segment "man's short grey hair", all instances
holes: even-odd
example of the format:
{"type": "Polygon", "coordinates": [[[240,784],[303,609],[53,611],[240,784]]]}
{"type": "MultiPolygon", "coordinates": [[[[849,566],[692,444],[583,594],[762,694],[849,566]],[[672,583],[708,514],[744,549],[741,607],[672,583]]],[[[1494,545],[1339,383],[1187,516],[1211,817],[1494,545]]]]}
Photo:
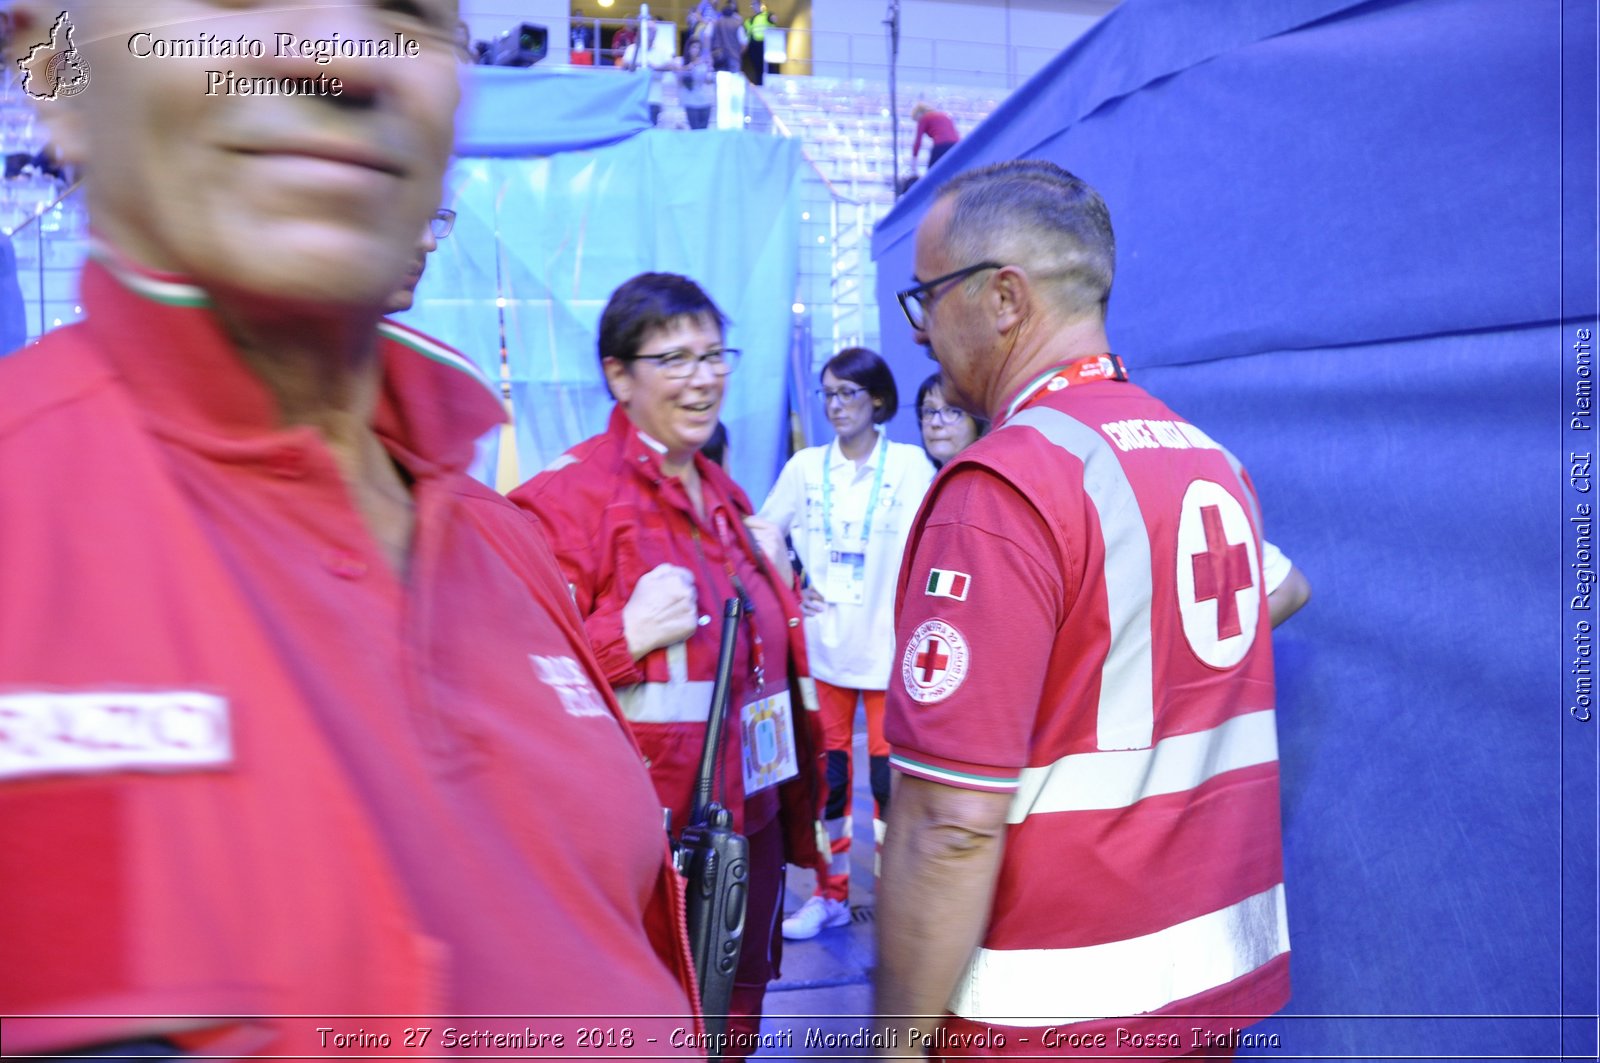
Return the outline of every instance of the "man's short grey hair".
{"type": "MultiPolygon", "coordinates": [[[[1099,194],[1084,181],[1055,164],[1040,160],[1016,160],[994,164],[960,174],[940,188],[939,197],[952,201],[945,241],[951,260],[964,264],[988,260],[1022,267],[1055,307],[1070,320],[1095,311],[1103,318],[1115,270],[1115,241],[1108,209],[1099,194]]],[[[977,277],[968,283],[975,287],[982,282],[977,277]]]]}

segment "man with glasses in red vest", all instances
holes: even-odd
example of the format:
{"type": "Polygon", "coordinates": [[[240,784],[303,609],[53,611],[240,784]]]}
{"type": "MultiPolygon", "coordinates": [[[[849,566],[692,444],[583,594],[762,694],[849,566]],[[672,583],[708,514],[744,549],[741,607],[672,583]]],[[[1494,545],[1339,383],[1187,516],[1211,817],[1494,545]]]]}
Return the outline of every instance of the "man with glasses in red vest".
{"type": "Polygon", "coordinates": [[[1248,475],[1222,446],[1132,383],[1107,343],[1103,322],[1115,263],[1109,211],[1093,188],[1051,163],[1019,160],[964,173],[941,189],[917,231],[914,286],[899,294],[915,336],[937,359],[948,400],[993,419],[993,430],[954,457],[935,482],[911,533],[896,602],[897,673],[890,686],[886,728],[898,777],[878,891],[877,1012],[899,1049],[947,1058],[1014,1054],[1115,1058],[1226,1057],[1254,1036],[1244,1028],[1283,1007],[1289,992],[1272,666],[1258,504],[1248,475]]]}

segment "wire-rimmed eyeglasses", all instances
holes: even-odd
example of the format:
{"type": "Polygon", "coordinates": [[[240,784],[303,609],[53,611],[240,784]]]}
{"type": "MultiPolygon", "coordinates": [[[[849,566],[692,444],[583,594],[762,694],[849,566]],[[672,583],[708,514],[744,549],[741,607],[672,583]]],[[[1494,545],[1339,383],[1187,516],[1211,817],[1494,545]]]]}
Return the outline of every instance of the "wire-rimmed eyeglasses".
{"type": "Polygon", "coordinates": [[[640,354],[632,356],[628,361],[641,361],[653,363],[661,374],[670,379],[687,379],[694,376],[699,366],[704,364],[714,376],[727,376],[736,367],[742,352],[734,348],[721,348],[700,353],[679,349],[653,354],[640,354]]]}
{"type": "Polygon", "coordinates": [[[428,223],[431,234],[435,240],[441,240],[449,236],[453,229],[456,218],[456,211],[446,208],[441,208],[433,214],[428,223]]]}
{"type": "Polygon", "coordinates": [[[1003,264],[991,261],[986,261],[950,273],[896,293],[897,298],[908,321],[914,330],[921,331],[925,328],[928,313],[939,296],[935,291],[940,287],[983,270],[1004,268],[1003,264]]]}

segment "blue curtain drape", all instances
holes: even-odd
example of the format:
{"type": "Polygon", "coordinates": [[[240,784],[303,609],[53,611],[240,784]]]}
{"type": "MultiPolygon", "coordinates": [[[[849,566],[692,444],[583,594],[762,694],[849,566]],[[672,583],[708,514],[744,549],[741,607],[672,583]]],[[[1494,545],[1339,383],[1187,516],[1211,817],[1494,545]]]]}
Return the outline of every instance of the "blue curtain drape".
{"type": "Polygon", "coordinates": [[[1567,482],[1574,456],[1592,454],[1591,431],[1564,431],[1581,396],[1577,345],[1596,317],[1595,5],[1554,0],[1247,0],[1220,6],[1176,0],[1127,0],[950,152],[875,232],[884,347],[904,386],[928,371],[891,294],[911,281],[914,232],[942,180],[971,167],[1022,156],[1051,159],[1086,178],[1107,198],[1117,230],[1119,263],[1107,329],[1137,379],[1241,455],[1261,491],[1267,533],[1311,578],[1315,599],[1276,634],[1294,996],[1287,1014],[1256,1029],[1280,1035],[1278,1049],[1241,1048],[1240,1056],[1348,1059],[1592,1056],[1596,1049],[1596,726],[1572,715],[1586,622],[1569,604],[1581,581],[1575,515],[1587,496],[1567,482]]]}

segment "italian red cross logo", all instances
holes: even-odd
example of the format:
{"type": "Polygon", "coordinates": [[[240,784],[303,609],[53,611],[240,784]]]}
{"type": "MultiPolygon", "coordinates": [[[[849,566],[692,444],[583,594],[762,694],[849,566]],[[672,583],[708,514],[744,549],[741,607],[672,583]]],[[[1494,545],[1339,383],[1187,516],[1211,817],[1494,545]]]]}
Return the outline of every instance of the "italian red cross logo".
{"type": "Polygon", "coordinates": [[[936,675],[944,671],[949,662],[949,656],[940,652],[941,641],[936,637],[930,637],[926,649],[918,652],[915,661],[915,667],[921,670],[920,681],[925,684],[931,683],[936,675]]]}
{"type": "Polygon", "coordinates": [[[1185,491],[1178,531],[1175,571],[1177,598],[1184,635],[1195,655],[1210,667],[1229,668],[1243,660],[1256,638],[1263,602],[1260,590],[1260,563],[1256,530],[1238,497],[1214,481],[1194,480],[1185,491]]]}
{"type": "Polygon", "coordinates": [[[902,658],[901,672],[903,684],[908,694],[918,703],[932,703],[943,699],[955,691],[965,679],[969,666],[970,652],[965,638],[960,631],[946,621],[935,619],[922,623],[908,639],[902,658]]]}
{"type": "Polygon", "coordinates": [[[1243,543],[1230,543],[1223,528],[1221,512],[1217,506],[1211,505],[1200,508],[1207,550],[1193,557],[1193,576],[1196,601],[1217,601],[1217,636],[1219,640],[1238,636],[1242,629],[1237,597],[1238,592],[1253,587],[1254,583],[1250,569],[1249,550],[1243,543]]]}

